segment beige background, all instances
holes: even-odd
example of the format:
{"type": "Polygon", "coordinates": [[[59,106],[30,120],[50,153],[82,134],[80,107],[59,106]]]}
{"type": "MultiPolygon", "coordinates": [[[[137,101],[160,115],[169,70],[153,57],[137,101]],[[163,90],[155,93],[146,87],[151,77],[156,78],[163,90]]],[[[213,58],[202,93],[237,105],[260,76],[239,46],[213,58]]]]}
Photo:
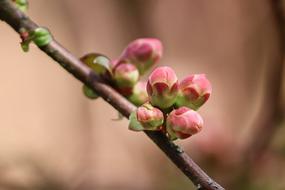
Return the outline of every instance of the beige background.
{"type": "MultiPolygon", "coordinates": [[[[70,0],[58,1],[30,0],[30,7],[28,14],[38,23],[49,28],[60,42],[78,57],[92,51],[104,53],[113,59],[117,57],[128,43],[138,37],[159,37],[164,45],[164,56],[159,65],[169,65],[176,70],[179,78],[194,73],[206,73],[213,86],[213,93],[209,101],[200,111],[205,120],[205,128],[201,133],[190,139],[180,142],[195,159],[199,161],[199,154],[195,148],[203,139],[208,143],[204,149],[207,151],[208,144],[219,147],[226,143],[238,143],[238,136],[244,133],[251,124],[257,111],[265,103],[260,101],[262,97],[264,72],[277,55],[279,40],[276,33],[276,25],[268,0],[231,0],[209,1],[181,0],[177,1],[165,0],[150,1],[106,0],[70,0]],[[223,133],[222,138],[210,138],[215,135],[222,136],[219,132],[223,133]]],[[[23,53],[20,48],[18,35],[4,22],[0,22],[0,50],[1,54],[0,87],[0,182],[27,187],[47,181],[66,185],[70,189],[121,189],[168,189],[178,189],[173,185],[192,186],[185,178],[144,134],[127,131],[127,120],[113,121],[117,116],[116,111],[100,99],[93,101],[86,99],[81,92],[81,84],[33,45],[28,53],[23,53]]],[[[232,154],[235,150],[229,150],[224,154],[232,154]]]]}

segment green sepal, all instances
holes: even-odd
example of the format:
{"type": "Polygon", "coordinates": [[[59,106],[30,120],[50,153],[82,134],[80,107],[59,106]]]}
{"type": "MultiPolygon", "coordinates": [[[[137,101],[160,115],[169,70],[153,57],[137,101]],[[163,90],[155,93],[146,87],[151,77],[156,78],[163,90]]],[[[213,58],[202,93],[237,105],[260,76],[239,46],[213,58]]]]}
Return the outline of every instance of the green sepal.
{"type": "Polygon", "coordinates": [[[84,94],[84,95],[90,99],[97,99],[99,97],[92,89],[85,85],[84,84],[82,89],[84,94]]]}
{"type": "Polygon", "coordinates": [[[176,98],[175,102],[175,106],[178,107],[186,106],[187,107],[196,111],[205,103],[204,97],[199,97],[197,100],[193,101],[188,100],[187,98],[182,95],[184,94],[179,93],[176,98]]]}
{"type": "Polygon", "coordinates": [[[169,140],[172,141],[179,139],[178,138],[175,133],[171,128],[172,127],[166,126],[166,129],[167,133],[166,134],[169,140]]]}
{"type": "Polygon", "coordinates": [[[136,112],[137,111],[135,111],[131,113],[129,117],[129,129],[133,131],[143,131],[144,129],[143,127],[137,119],[136,112]]]}
{"type": "Polygon", "coordinates": [[[174,141],[178,139],[178,137],[177,136],[172,134],[169,134],[167,135],[169,140],[172,141],[174,141]]]}

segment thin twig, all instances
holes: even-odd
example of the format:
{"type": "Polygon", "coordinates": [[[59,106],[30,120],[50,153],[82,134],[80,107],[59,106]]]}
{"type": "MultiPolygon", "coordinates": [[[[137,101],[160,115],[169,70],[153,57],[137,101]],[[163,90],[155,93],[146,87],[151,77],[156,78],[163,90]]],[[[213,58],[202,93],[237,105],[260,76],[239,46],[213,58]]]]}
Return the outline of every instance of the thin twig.
{"type": "MultiPolygon", "coordinates": [[[[137,108],[113,89],[99,80],[95,73],[91,70],[72,54],[58,43],[56,40],[52,40],[49,44],[40,48],[44,52],[57,62],[70,73],[74,75],[77,79],[89,86],[99,95],[116,109],[123,115],[128,118],[131,112],[133,112],[137,108]]],[[[152,139],[157,145],[172,161],[199,189],[208,190],[223,190],[224,188],[210,178],[188,155],[178,146],[168,140],[166,136],[159,132],[153,132],[145,131],[146,135],[152,139]]],[[[19,33],[21,28],[31,31],[37,28],[39,26],[22,12],[15,7],[11,0],[0,0],[0,19],[9,24],[13,29],[19,33]]]]}

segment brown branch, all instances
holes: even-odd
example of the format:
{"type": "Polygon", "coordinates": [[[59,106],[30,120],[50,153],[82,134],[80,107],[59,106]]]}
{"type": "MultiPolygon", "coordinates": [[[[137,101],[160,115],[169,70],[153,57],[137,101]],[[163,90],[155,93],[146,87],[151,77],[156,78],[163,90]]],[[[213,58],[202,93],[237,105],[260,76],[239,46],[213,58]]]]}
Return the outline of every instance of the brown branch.
{"type": "MultiPolygon", "coordinates": [[[[49,44],[40,48],[44,52],[61,65],[65,69],[79,80],[89,86],[99,95],[127,118],[129,117],[130,113],[137,109],[136,107],[109,86],[100,81],[93,71],[91,70],[78,59],[56,41],[52,40],[49,44]]],[[[210,178],[188,155],[178,146],[168,140],[166,136],[159,132],[155,132],[145,131],[146,135],[164,152],[179,169],[195,184],[198,189],[209,190],[222,190],[224,188],[210,178]]],[[[0,19],[9,24],[13,29],[19,33],[20,29],[23,28],[30,32],[39,26],[22,12],[15,7],[11,0],[0,0],[0,19]]]]}

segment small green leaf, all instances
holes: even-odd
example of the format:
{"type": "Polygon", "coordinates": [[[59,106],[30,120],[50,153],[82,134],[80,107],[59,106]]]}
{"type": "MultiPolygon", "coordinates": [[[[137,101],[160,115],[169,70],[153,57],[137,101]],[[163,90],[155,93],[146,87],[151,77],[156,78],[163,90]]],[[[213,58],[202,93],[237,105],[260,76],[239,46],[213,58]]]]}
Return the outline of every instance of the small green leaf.
{"type": "Polygon", "coordinates": [[[111,73],[110,61],[107,57],[103,56],[99,56],[94,59],[94,64],[98,65],[99,68],[99,66],[103,67],[100,69],[104,70],[107,70],[111,73]]]}
{"type": "Polygon", "coordinates": [[[35,44],[40,47],[43,46],[47,45],[52,41],[52,37],[50,33],[47,29],[40,27],[36,29],[31,33],[31,37],[35,44]]]}
{"type": "Polygon", "coordinates": [[[21,45],[21,47],[24,52],[28,52],[29,50],[29,43],[31,42],[22,42],[21,45]]]}
{"type": "Polygon", "coordinates": [[[14,1],[16,5],[21,11],[26,12],[28,8],[28,1],[26,0],[14,0],[14,1]]]}
{"type": "Polygon", "coordinates": [[[137,119],[136,112],[137,111],[135,111],[131,113],[129,117],[129,121],[130,121],[129,125],[129,129],[133,131],[143,131],[144,129],[143,127],[137,119]]]}
{"type": "Polygon", "coordinates": [[[29,45],[31,41],[30,32],[28,32],[25,28],[21,27],[19,30],[20,37],[22,41],[21,42],[21,47],[24,52],[28,52],[29,50],[29,45]]]}
{"type": "Polygon", "coordinates": [[[91,99],[97,99],[99,97],[92,89],[85,85],[83,85],[83,92],[85,96],[91,99]]]}
{"type": "Polygon", "coordinates": [[[110,60],[106,57],[100,54],[96,53],[89,53],[82,57],[81,60],[83,62],[92,69],[95,73],[99,75],[103,75],[107,73],[111,74],[112,73],[110,60]]]}

